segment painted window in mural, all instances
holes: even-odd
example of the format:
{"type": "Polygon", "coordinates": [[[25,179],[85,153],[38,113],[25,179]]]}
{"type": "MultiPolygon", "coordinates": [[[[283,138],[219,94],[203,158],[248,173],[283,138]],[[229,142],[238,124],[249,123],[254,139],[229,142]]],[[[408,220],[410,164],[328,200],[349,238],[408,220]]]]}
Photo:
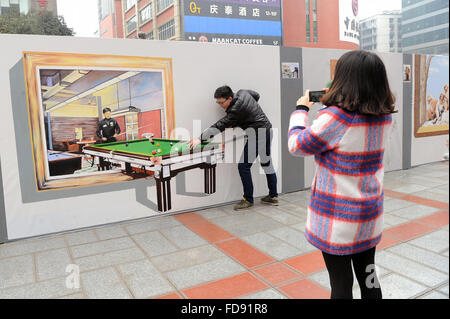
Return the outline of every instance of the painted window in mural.
{"type": "MultiPolygon", "coordinates": [[[[87,148],[108,143],[127,143],[145,138],[146,133],[150,133],[156,138],[167,138],[174,128],[174,106],[171,59],[165,58],[130,57],[121,56],[48,53],[31,53],[24,53],[25,76],[34,163],[38,190],[46,190],[85,186],[119,182],[134,179],[137,175],[124,174],[121,162],[106,161],[104,156],[87,153],[87,148]]],[[[127,172],[134,169],[128,166],[127,172]]]]}
{"type": "Polygon", "coordinates": [[[129,115],[125,117],[126,123],[126,139],[129,140],[134,140],[138,138],[138,127],[139,129],[138,122],[138,118],[137,114],[132,114],[134,115],[129,115]]]}
{"type": "Polygon", "coordinates": [[[165,119],[162,118],[164,106],[164,91],[161,71],[150,72],[76,69],[54,68],[56,69],[39,69],[43,116],[45,125],[45,140],[47,148],[48,178],[77,174],[98,173],[100,164],[93,162],[89,156],[83,156],[82,147],[92,144],[102,143],[102,134],[111,134],[115,141],[135,140],[141,138],[141,134],[145,132],[151,132],[157,137],[163,137],[165,119]],[[113,129],[103,129],[104,123],[116,123],[113,129]],[[107,120],[102,110],[109,109],[111,121],[107,120]]]}

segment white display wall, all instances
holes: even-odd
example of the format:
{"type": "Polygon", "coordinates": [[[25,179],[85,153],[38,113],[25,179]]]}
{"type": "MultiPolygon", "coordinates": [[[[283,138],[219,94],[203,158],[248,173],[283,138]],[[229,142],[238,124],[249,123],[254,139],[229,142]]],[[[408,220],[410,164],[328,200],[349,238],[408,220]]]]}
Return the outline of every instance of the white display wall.
{"type": "MultiPolygon", "coordinates": [[[[192,211],[227,204],[241,199],[243,191],[236,163],[219,164],[217,168],[217,192],[207,196],[194,196],[188,193],[202,193],[204,177],[200,169],[190,170],[181,176],[171,179],[172,209],[166,213],[162,213],[148,203],[156,203],[156,188],[152,178],[105,185],[59,190],[37,191],[34,171],[31,147],[23,62],[23,52],[30,52],[109,55],[131,57],[170,58],[172,65],[175,127],[176,137],[189,138],[198,134],[226,114],[216,103],[213,94],[217,87],[227,84],[236,91],[240,89],[251,89],[261,93],[260,104],[272,123],[275,134],[272,146],[274,162],[278,177],[278,190],[281,191],[283,166],[281,152],[281,131],[282,117],[291,115],[280,106],[284,96],[302,96],[302,91],[281,81],[281,64],[280,57],[280,48],[272,46],[253,46],[172,41],[150,41],[123,39],[107,39],[13,35],[0,35],[2,58],[0,62],[0,95],[2,99],[0,122],[0,242],[124,221],[192,211]],[[178,192],[179,181],[183,181],[186,192],[178,192]],[[280,96],[282,88],[287,95],[280,96]]],[[[413,131],[411,139],[403,130],[414,129],[414,123],[402,123],[413,107],[414,96],[404,97],[403,66],[403,54],[379,54],[385,63],[391,88],[395,96],[398,113],[393,115],[393,128],[389,138],[384,159],[385,171],[400,170],[404,165],[403,150],[411,151],[411,166],[439,161],[448,149],[445,145],[448,135],[415,138],[413,131]]],[[[337,50],[303,48],[298,51],[302,58],[299,66],[304,89],[321,90],[330,79],[331,60],[337,60],[347,51],[337,50]]],[[[252,170],[256,197],[267,195],[267,181],[257,161],[252,170]]],[[[302,174],[305,188],[309,188],[315,173],[314,157],[305,157],[302,174]]],[[[310,124],[316,117],[319,105],[315,105],[310,112],[310,124]]],[[[239,140],[235,153],[240,155],[244,140],[239,140]]],[[[299,165],[285,165],[284,170],[298,169],[299,165]]],[[[226,151],[233,150],[233,145],[227,144],[226,151]]],[[[242,130],[236,129],[236,135],[242,135],[242,130]]]]}
{"type": "MultiPolygon", "coordinates": [[[[24,202],[19,177],[22,171],[18,164],[16,145],[11,93],[14,89],[14,83],[10,83],[10,71],[22,62],[22,52],[42,52],[155,57],[171,58],[173,66],[173,88],[175,104],[175,126],[193,132],[193,120],[200,121],[203,130],[226,114],[216,105],[213,95],[216,88],[227,83],[236,91],[240,89],[253,89],[261,94],[260,103],[275,128],[280,126],[279,101],[280,97],[279,47],[243,46],[225,45],[204,43],[110,39],[8,35],[1,35],[2,59],[0,63],[0,95],[2,99],[0,122],[0,157],[2,173],[5,213],[8,240],[34,236],[159,215],[162,214],[138,202],[135,187],[127,188],[127,181],[116,191],[113,187],[103,192],[94,188],[93,194],[89,194],[89,188],[82,190],[65,191],[63,198],[58,198],[58,190],[53,192],[50,200],[48,193],[39,200],[40,193],[35,194],[36,201],[24,202]]],[[[242,188],[236,164],[219,164],[217,171],[217,192],[209,196],[195,197],[176,194],[175,179],[172,179],[172,213],[194,210],[239,200],[242,196],[242,188]]],[[[203,191],[203,175],[201,170],[197,169],[186,172],[189,191],[203,191]]],[[[259,165],[253,165],[255,196],[267,195],[266,177],[259,173],[259,165]]],[[[146,188],[148,199],[156,203],[156,194],[155,185],[146,188]]],[[[279,136],[274,142],[274,148],[278,148],[279,136]]],[[[280,159],[276,158],[278,164],[277,171],[281,170],[280,159]]]]}

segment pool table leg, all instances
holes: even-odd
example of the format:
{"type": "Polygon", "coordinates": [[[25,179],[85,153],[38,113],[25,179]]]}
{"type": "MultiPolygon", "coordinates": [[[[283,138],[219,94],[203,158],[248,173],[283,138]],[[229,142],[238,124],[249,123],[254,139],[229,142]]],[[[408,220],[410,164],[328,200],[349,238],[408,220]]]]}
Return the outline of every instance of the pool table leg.
{"type": "MultiPolygon", "coordinates": [[[[176,176],[180,172],[187,170],[186,168],[184,168],[172,171],[169,166],[166,166],[156,171],[154,177],[156,182],[157,194],[157,198],[158,210],[161,212],[165,212],[172,209],[171,200],[171,186],[170,184],[171,178],[176,176]]],[[[205,194],[211,195],[216,192],[216,168],[217,164],[204,163],[195,166],[195,168],[200,168],[204,170],[204,186],[205,194]]],[[[187,168],[192,170],[193,167],[187,168]]]]}
{"type": "Polygon", "coordinates": [[[216,166],[215,164],[213,165],[207,164],[204,168],[204,180],[205,194],[212,194],[216,192],[216,166]]]}
{"type": "Polygon", "coordinates": [[[131,174],[132,172],[132,168],[130,163],[125,163],[125,169],[127,174],[131,174]]]}
{"type": "Polygon", "coordinates": [[[165,180],[160,181],[162,182],[162,201],[163,211],[167,211],[167,205],[166,198],[167,200],[166,184],[165,180]]]}
{"type": "Polygon", "coordinates": [[[171,202],[171,191],[170,182],[170,178],[166,180],[165,181],[167,188],[167,193],[165,197],[166,197],[167,210],[171,210],[172,209],[171,202]]]}
{"type": "Polygon", "coordinates": [[[162,194],[163,206],[163,210],[166,211],[168,210],[167,195],[168,189],[167,184],[167,180],[162,179],[162,194]]]}
{"type": "Polygon", "coordinates": [[[213,193],[217,192],[216,191],[216,165],[213,165],[212,170],[212,186],[213,184],[212,189],[213,187],[212,192],[213,193]]]}
{"type": "Polygon", "coordinates": [[[171,187],[170,185],[171,177],[170,167],[163,167],[160,171],[155,174],[155,178],[157,191],[157,198],[158,210],[161,212],[165,212],[172,209],[171,202],[171,187]]]}
{"type": "Polygon", "coordinates": [[[157,200],[158,210],[161,212],[163,212],[162,205],[162,195],[161,190],[162,186],[161,183],[161,179],[157,178],[155,178],[157,191],[157,200]]]}
{"type": "Polygon", "coordinates": [[[210,185],[209,180],[210,170],[207,166],[204,170],[204,185],[205,191],[204,189],[205,194],[210,194],[209,191],[209,187],[210,185]]]}
{"type": "Polygon", "coordinates": [[[170,179],[160,179],[156,178],[157,198],[158,210],[161,212],[165,212],[169,210],[171,210],[172,206],[171,205],[171,194],[170,179]]]}

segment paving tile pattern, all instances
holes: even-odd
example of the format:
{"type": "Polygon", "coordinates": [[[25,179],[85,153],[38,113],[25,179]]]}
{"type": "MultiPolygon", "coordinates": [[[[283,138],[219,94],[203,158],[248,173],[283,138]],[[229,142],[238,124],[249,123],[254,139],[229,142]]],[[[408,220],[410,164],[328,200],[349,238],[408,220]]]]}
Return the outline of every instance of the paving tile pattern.
{"type": "MultiPolygon", "coordinates": [[[[275,207],[258,203],[248,211],[234,212],[231,204],[197,212],[166,216],[115,224],[62,234],[16,241],[0,245],[0,298],[65,298],[69,299],[100,298],[162,298],[177,299],[181,298],[310,299],[326,299],[330,297],[329,277],[321,253],[307,242],[304,237],[309,190],[280,195],[280,205],[275,207]]],[[[385,226],[382,240],[376,250],[377,271],[384,299],[449,299],[449,204],[449,170],[448,161],[416,167],[405,171],[390,172],[385,175],[385,226]]],[[[361,298],[358,284],[355,279],[353,298],[361,298]]]]}

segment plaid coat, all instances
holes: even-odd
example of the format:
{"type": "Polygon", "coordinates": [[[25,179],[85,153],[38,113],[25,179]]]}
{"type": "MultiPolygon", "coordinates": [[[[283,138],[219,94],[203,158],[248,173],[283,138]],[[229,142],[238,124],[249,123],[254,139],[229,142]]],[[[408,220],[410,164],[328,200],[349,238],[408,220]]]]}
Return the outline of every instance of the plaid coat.
{"type": "Polygon", "coordinates": [[[311,126],[307,127],[308,112],[304,110],[297,110],[291,115],[289,131],[288,144],[290,153],[296,156],[303,156],[314,155],[317,166],[312,186],[305,233],[306,239],[313,245],[322,251],[335,255],[349,255],[367,250],[377,245],[381,239],[383,224],[383,179],[384,175],[383,160],[386,138],[392,123],[392,115],[387,115],[376,117],[365,116],[354,112],[348,112],[336,106],[331,106],[322,109],[316,119],[311,126]]]}

